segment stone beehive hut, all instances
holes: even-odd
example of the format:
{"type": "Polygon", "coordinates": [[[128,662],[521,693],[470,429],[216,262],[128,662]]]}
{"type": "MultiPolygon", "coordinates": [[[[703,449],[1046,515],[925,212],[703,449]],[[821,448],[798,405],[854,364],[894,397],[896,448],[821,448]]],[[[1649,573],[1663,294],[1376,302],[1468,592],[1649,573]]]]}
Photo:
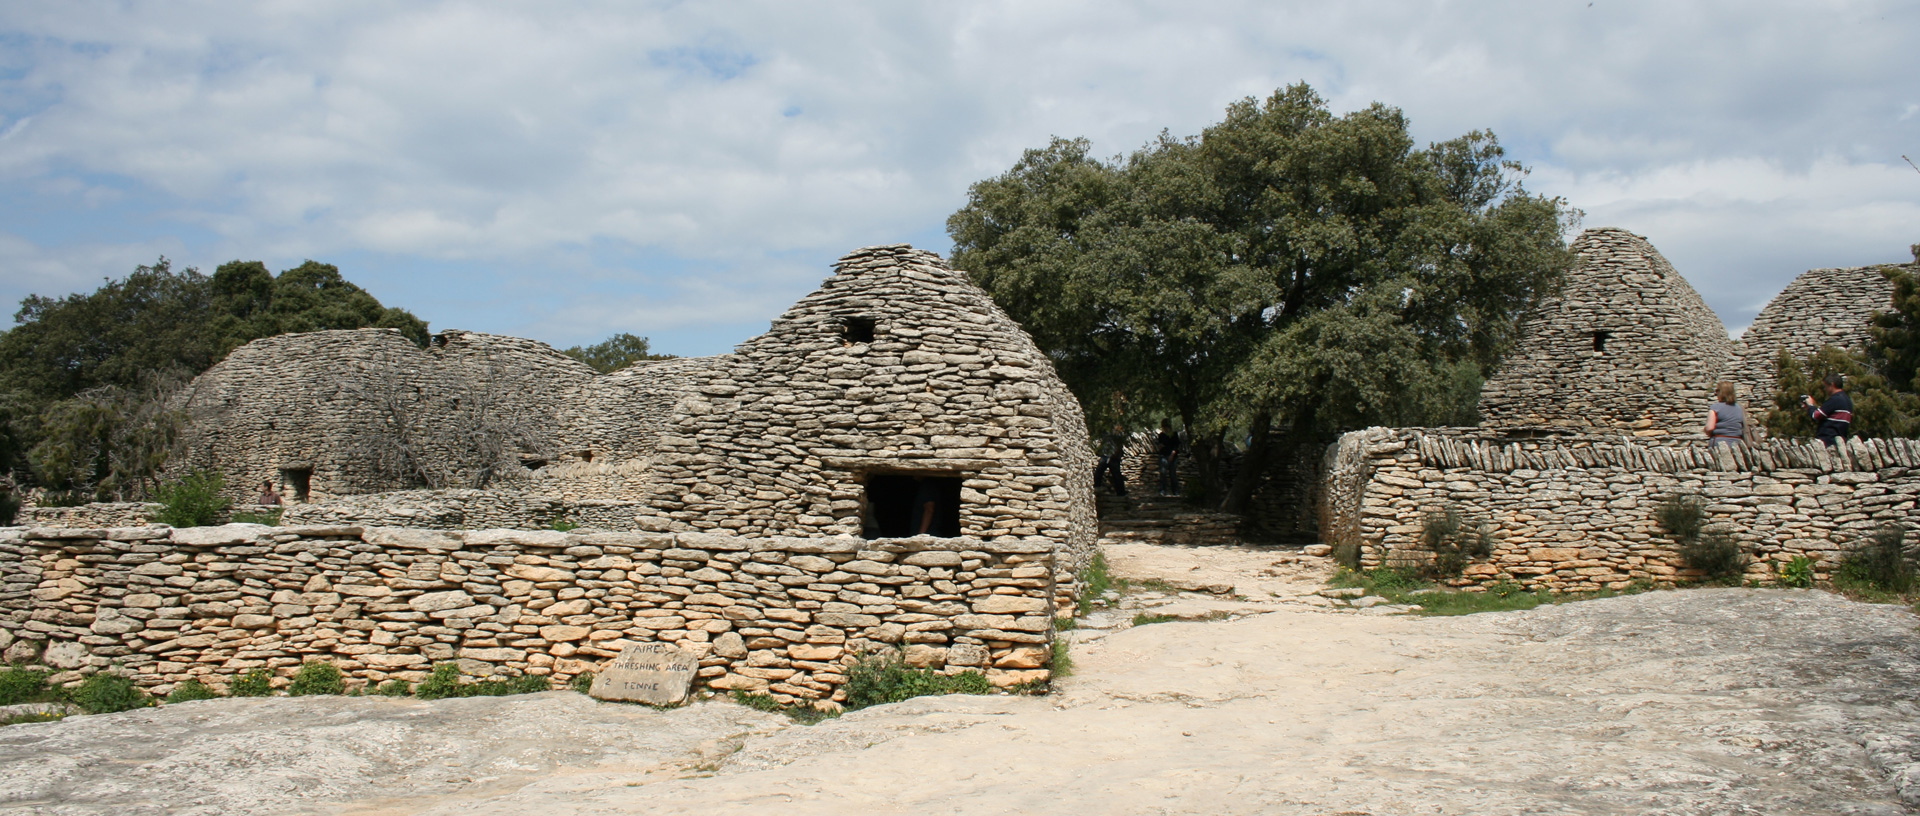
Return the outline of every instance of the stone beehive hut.
{"type": "Polygon", "coordinates": [[[1782,350],[1801,361],[1826,345],[1852,350],[1864,347],[1869,338],[1868,327],[1875,312],[1890,309],[1894,287],[1885,274],[1886,265],[1850,268],[1813,269],[1798,277],[1762,310],[1744,334],[1734,378],[1746,387],[1756,403],[1762,404],[1774,394],[1777,381],[1777,358],[1782,350]]]}
{"type": "Polygon", "coordinates": [[[864,248],[842,259],[824,285],[711,369],[707,378],[678,406],[652,460],[653,506],[681,526],[758,535],[910,535],[926,520],[909,517],[920,491],[938,494],[934,533],[992,539],[1042,536],[1055,540],[1062,569],[1078,569],[1090,556],[1095,523],[1091,479],[1093,464],[1080,407],[1031,339],[972,282],[933,253],[896,245],[864,248]]]}
{"type": "Polygon", "coordinates": [[[536,341],[456,330],[437,333],[423,350],[390,329],[361,329],[290,334],[254,341],[240,348],[193,381],[183,405],[191,418],[186,455],[175,467],[219,467],[235,497],[251,497],[262,481],[273,480],[290,500],[300,501],[420,486],[423,470],[455,484],[473,479],[471,458],[452,450],[465,435],[488,429],[510,431],[503,460],[481,464],[498,467],[502,478],[524,477],[507,466],[550,458],[561,405],[595,374],[590,368],[536,341]]]}
{"type": "Polygon", "coordinates": [[[1479,404],[1483,426],[1497,428],[1609,429],[1651,436],[1697,431],[1706,403],[1732,357],[1733,345],[1721,321],[1682,277],[1643,237],[1613,227],[1585,231],[1571,246],[1579,258],[1560,295],[1545,303],[1525,327],[1518,352],[1486,384],[1479,404]]]}
{"type": "Polygon", "coordinates": [[[247,344],[194,382],[187,406],[193,418],[186,466],[218,466],[238,499],[268,479],[287,485],[290,523],[543,527],[561,516],[602,528],[726,532],[748,536],[913,536],[1052,540],[1063,572],[1077,570],[1090,556],[1095,525],[1091,481],[1093,463],[1079,406],[1032,340],[972,282],[933,253],[898,245],[865,248],[842,259],[823,286],[730,355],[643,363],[603,376],[535,341],[465,332],[443,332],[423,351],[387,330],[337,331],[282,336],[247,344]]]}

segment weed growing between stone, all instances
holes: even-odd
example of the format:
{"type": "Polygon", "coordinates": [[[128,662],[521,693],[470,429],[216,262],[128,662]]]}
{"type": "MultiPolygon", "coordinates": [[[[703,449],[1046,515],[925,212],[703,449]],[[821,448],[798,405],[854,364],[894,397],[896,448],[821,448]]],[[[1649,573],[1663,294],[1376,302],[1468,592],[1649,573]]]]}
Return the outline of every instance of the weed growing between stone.
{"type": "Polygon", "coordinates": [[[230,518],[231,523],[257,524],[268,526],[278,526],[283,512],[277,509],[265,512],[258,513],[243,511],[233,513],[230,518]]]}
{"type": "Polygon", "coordinates": [[[1139,613],[1132,619],[1132,626],[1140,626],[1159,623],[1169,622],[1177,620],[1174,616],[1161,614],[1139,613]]]}
{"type": "Polygon", "coordinates": [[[969,694],[991,694],[995,689],[982,672],[970,670],[951,675],[907,666],[898,652],[889,651],[864,655],[846,670],[847,709],[854,710],[874,705],[898,702],[915,697],[958,693],[969,694]]]}
{"type": "Polygon", "coordinates": [[[1915,563],[1916,555],[1906,544],[1906,531],[1898,525],[1889,524],[1881,528],[1864,540],[1845,556],[1834,576],[1835,587],[1850,595],[1879,594],[1892,597],[1906,595],[1914,591],[1917,585],[1915,563]]]}
{"type": "Polygon", "coordinates": [[[165,700],[168,704],[219,698],[220,694],[196,678],[191,678],[175,685],[165,700]]]}
{"type": "Polygon", "coordinates": [[[1814,560],[1806,556],[1795,556],[1788,562],[1780,566],[1778,572],[1778,582],[1780,586],[1791,588],[1811,588],[1814,584],[1815,571],[1814,566],[1814,560]]]}
{"type": "Polygon", "coordinates": [[[413,692],[412,685],[404,680],[396,679],[391,679],[373,688],[368,692],[373,695],[393,697],[403,697],[412,696],[413,692]]]}
{"type": "Polygon", "coordinates": [[[1440,513],[1429,513],[1423,519],[1421,536],[1422,546],[1430,555],[1430,560],[1420,565],[1422,573],[1431,578],[1447,578],[1461,575],[1470,560],[1491,555],[1493,547],[1492,525],[1486,521],[1468,517],[1452,504],[1447,504],[1440,513]]]}
{"type": "Polygon", "coordinates": [[[61,711],[48,711],[46,712],[17,714],[0,719],[0,727],[21,724],[51,722],[62,720],[69,715],[61,711]]]}
{"type": "Polygon", "coordinates": [[[49,671],[15,664],[0,672],[0,705],[11,705],[38,702],[55,702],[59,700],[58,692],[48,687],[49,671]]]}
{"type": "Polygon", "coordinates": [[[821,708],[806,704],[784,704],[768,694],[737,690],[732,692],[731,698],[734,702],[760,711],[783,714],[801,725],[813,725],[839,716],[841,712],[833,708],[821,708]]]}
{"type": "Polygon", "coordinates": [[[71,702],[87,714],[112,713],[155,705],[151,697],[135,686],[131,679],[115,674],[100,672],[89,677],[70,693],[71,702]]]}
{"type": "Polygon", "coordinates": [[[1083,616],[1089,614],[1094,600],[1103,597],[1105,593],[1113,588],[1113,580],[1104,554],[1096,551],[1089,565],[1081,571],[1077,579],[1081,589],[1076,605],[1078,614],[1083,616]]]}
{"type": "Polygon", "coordinates": [[[416,697],[423,700],[463,697],[490,696],[504,696],[548,691],[552,689],[551,681],[547,677],[536,675],[524,675],[509,679],[488,679],[465,683],[460,682],[460,671],[457,663],[442,663],[435,666],[427,679],[420,683],[413,693],[416,697]]]}
{"type": "Polygon", "coordinates": [[[229,682],[228,692],[231,697],[266,697],[272,695],[271,672],[264,668],[255,668],[229,682]]]}
{"type": "Polygon", "coordinates": [[[340,695],[345,692],[345,685],[343,676],[339,669],[330,663],[322,661],[307,661],[292,679],[288,689],[289,696],[340,695]]]}
{"type": "Polygon", "coordinates": [[[1067,641],[1057,639],[1052,642],[1052,654],[1049,666],[1051,673],[1051,678],[1055,680],[1063,679],[1072,675],[1074,668],[1067,641]]]}
{"type": "Polygon", "coordinates": [[[574,677],[570,682],[570,686],[573,691],[583,694],[588,694],[595,678],[594,672],[581,672],[574,677]]]}

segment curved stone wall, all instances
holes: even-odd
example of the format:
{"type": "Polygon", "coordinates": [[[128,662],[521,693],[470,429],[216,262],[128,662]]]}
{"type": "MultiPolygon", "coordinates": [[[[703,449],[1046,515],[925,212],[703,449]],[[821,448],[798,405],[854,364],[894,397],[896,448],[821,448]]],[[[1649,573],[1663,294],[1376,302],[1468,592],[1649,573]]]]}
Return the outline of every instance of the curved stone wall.
{"type": "Polygon", "coordinates": [[[1782,349],[1796,359],[1804,359],[1828,344],[1853,351],[1864,347],[1869,338],[1868,329],[1873,313],[1891,308],[1893,286],[1883,272],[1889,266],[1813,269],[1799,276],[1761,311],[1743,335],[1735,376],[1760,403],[1774,395],[1777,380],[1776,361],[1782,349]]]}

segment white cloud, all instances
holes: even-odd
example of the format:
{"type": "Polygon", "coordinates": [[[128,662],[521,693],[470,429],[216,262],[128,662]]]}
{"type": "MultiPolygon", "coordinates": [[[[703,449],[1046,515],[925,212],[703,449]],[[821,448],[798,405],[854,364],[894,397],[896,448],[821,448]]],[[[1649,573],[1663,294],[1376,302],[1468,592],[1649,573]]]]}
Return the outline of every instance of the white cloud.
{"type": "MultiPolygon", "coordinates": [[[[73,213],[64,230],[34,218],[0,225],[32,246],[22,252],[101,275],[123,273],[169,239],[207,266],[238,256],[286,262],[367,252],[383,260],[348,275],[380,291],[381,279],[460,262],[499,271],[491,290],[468,278],[439,287],[463,299],[401,303],[438,323],[469,323],[482,314],[564,344],[665,325],[758,325],[759,293],[803,291],[825,273],[791,258],[828,259],[861,244],[936,233],[972,181],[1000,172],[1050,135],[1087,136],[1107,156],[1136,148],[1162,129],[1194,134],[1235,99],[1306,79],[1343,111],[1378,101],[1403,108],[1426,140],[1489,127],[1537,172],[1530,185],[1587,209],[1589,222],[1646,232],[1735,324],[1762,284],[1784,284],[1792,265],[1876,261],[1911,242],[1920,175],[1900,180],[1898,154],[1920,152],[1918,8],[1890,2],[1672,4],[1617,2],[1279,4],[1246,2],[1181,3],[790,4],[768,1],[719,4],[608,2],[546,6],[478,2],[283,4],[9,4],[0,15],[0,184],[14,188],[11,206],[73,213]],[[530,278],[569,307],[512,320],[515,276],[530,278]],[[620,265],[635,257],[676,259],[675,275],[620,265]],[[597,287],[624,274],[646,282],[622,293],[597,287]]],[[[0,295],[76,277],[0,269],[0,295]]]]}

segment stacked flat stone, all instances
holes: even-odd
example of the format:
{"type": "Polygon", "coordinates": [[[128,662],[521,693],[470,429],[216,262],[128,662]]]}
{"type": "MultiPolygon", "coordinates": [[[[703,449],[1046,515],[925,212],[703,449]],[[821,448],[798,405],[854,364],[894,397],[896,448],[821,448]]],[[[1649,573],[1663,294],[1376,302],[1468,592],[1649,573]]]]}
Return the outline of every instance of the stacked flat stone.
{"type": "Polygon", "coordinates": [[[675,409],[670,434],[660,439],[651,465],[658,488],[647,502],[686,529],[724,531],[747,535],[859,535],[863,526],[862,484],[867,474],[893,472],[943,473],[962,477],[960,533],[983,540],[1043,538],[1056,542],[1063,582],[1090,559],[1096,526],[1092,485],[1093,461],[1081,408],[1033,341],[975,284],[932,252],[892,245],[862,248],[837,262],[835,275],[774,322],[769,332],[743,344],[675,409]],[[871,340],[847,331],[850,322],[871,329],[871,340]]]}
{"type": "MultiPolygon", "coordinates": [[[[1091,455],[1080,407],[1032,340],[972,282],[933,253],[896,245],[864,248],[842,259],[824,285],[731,355],[643,363],[603,376],[537,342],[468,332],[444,332],[424,351],[385,329],[288,335],[249,343],[193,383],[189,454],[176,465],[221,467],[236,499],[287,469],[311,468],[311,503],[288,508],[287,522],[415,527],[492,526],[541,529],[560,519],[610,530],[722,531],[755,536],[828,536],[861,534],[865,480],[871,473],[920,473],[964,478],[959,532],[983,540],[1044,538],[1057,543],[1063,577],[1088,563],[1095,537],[1091,455]],[[417,491],[417,481],[384,465],[395,398],[408,418],[456,439],[481,395],[488,409],[516,416],[538,432],[500,464],[502,480],[481,494],[457,490],[417,491]],[[872,334],[870,341],[848,333],[850,320],[872,334]]],[[[453,459],[447,451],[427,450],[426,459],[453,459]]]]}
{"type": "Polygon", "coordinates": [[[1698,429],[1716,383],[1727,370],[1735,349],[1722,323],[1702,299],[1645,238],[1617,228],[1588,229],[1571,245],[1578,258],[1559,295],[1546,300],[1525,326],[1518,350],[1484,386],[1479,406],[1484,427],[1614,429],[1651,437],[1698,429]]]}
{"type": "Polygon", "coordinates": [[[1750,448],[1590,435],[1514,440],[1474,429],[1374,429],[1346,434],[1329,451],[1319,516],[1327,542],[1359,545],[1363,567],[1421,559],[1423,520],[1452,506],[1469,518],[1493,525],[1493,556],[1469,566],[1457,585],[1476,586],[1511,580],[1527,587],[1567,591],[1623,588],[1636,579],[1665,584],[1692,577],[1652,517],[1654,508],[1666,495],[1687,494],[1704,497],[1711,529],[1725,530],[1754,558],[1750,577],[1767,580],[1780,565],[1798,555],[1816,559],[1817,575],[1824,580],[1846,551],[1886,524],[1900,525],[1920,536],[1920,440],[1852,440],[1832,449],[1816,443],[1775,440],[1750,448]]]}
{"type": "Polygon", "coordinates": [[[948,672],[980,670],[1002,687],[1047,679],[1051,649],[1054,541],[1043,538],[955,539],[744,538],[712,534],[570,533],[527,531],[449,531],[230,525],[204,528],[0,529],[0,651],[9,662],[39,660],[64,671],[57,683],[111,668],[161,695],[191,677],[218,688],[248,669],[269,668],[278,687],[306,660],[330,660],[359,688],[392,679],[420,681],[435,662],[457,661],[470,676],[540,674],[562,682],[598,666],[632,643],[671,642],[700,655],[699,682],[709,689],[765,691],[784,701],[842,699],[846,668],[861,652],[902,646],[910,664],[948,672]]]}
{"type": "MultiPolygon", "coordinates": [[[[1735,376],[1758,404],[1766,405],[1777,389],[1777,357],[1782,350],[1801,361],[1828,345],[1851,351],[1863,349],[1870,338],[1868,331],[1874,313],[1891,309],[1893,289],[1885,270],[1903,268],[1883,265],[1851,268],[1814,269],[1801,275],[1767,305],[1743,334],[1735,376]]],[[[1920,273],[1920,264],[1903,267],[1911,272],[1920,273]]]]}

